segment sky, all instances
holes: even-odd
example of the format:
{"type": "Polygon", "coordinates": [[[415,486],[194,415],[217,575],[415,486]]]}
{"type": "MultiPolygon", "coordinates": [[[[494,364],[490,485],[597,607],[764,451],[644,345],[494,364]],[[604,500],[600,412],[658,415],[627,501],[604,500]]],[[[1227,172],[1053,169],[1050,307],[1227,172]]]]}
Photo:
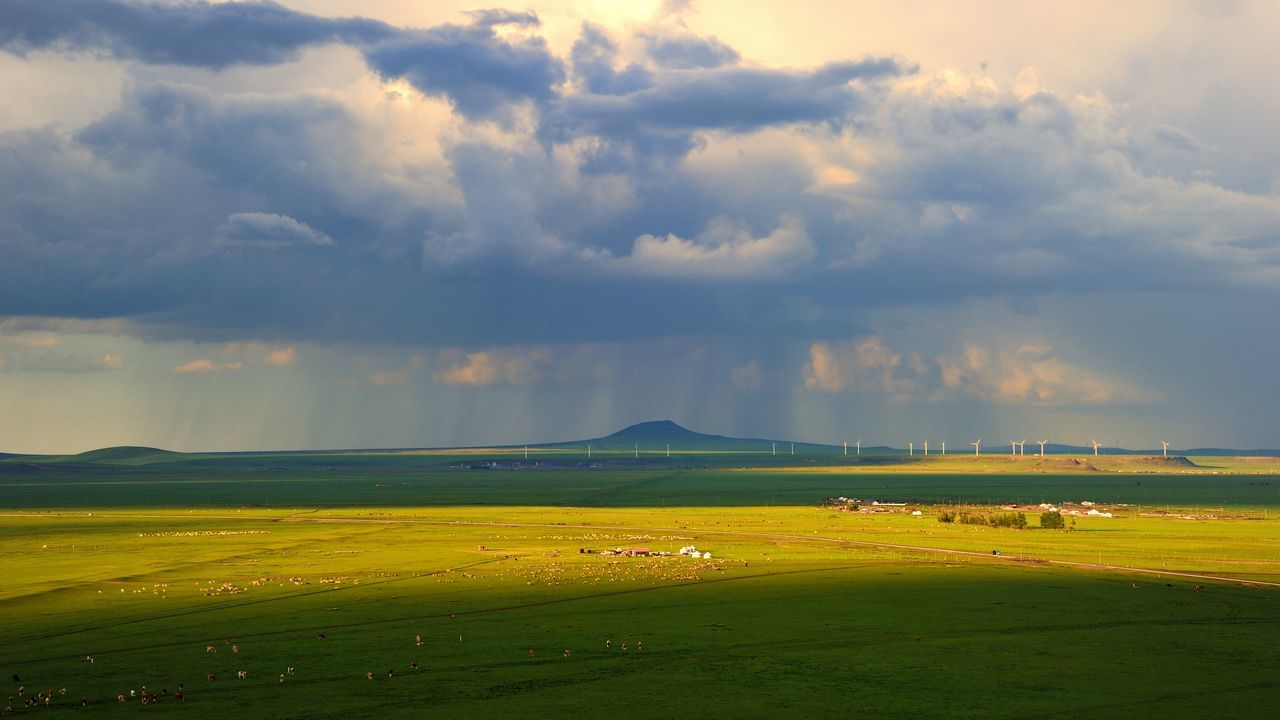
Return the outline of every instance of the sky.
{"type": "Polygon", "coordinates": [[[549,442],[602,435],[638,421],[669,418],[700,432],[826,442],[987,444],[1025,439],[1130,446],[1280,448],[1280,138],[1279,5],[1272,2],[798,2],[556,0],[503,7],[451,1],[297,0],[216,3],[126,0],[6,0],[0,4],[0,452],[73,452],[124,443],[187,450],[413,447],[549,442]]]}

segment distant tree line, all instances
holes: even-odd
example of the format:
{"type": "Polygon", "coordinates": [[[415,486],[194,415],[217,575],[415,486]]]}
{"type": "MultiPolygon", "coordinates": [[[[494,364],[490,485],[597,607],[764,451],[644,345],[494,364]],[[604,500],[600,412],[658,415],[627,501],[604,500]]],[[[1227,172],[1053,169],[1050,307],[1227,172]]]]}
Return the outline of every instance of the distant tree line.
{"type": "Polygon", "coordinates": [[[1022,529],[1027,527],[1027,521],[1024,513],[1013,511],[988,514],[982,513],[947,510],[943,510],[938,515],[938,522],[953,523],[1022,529]]]}

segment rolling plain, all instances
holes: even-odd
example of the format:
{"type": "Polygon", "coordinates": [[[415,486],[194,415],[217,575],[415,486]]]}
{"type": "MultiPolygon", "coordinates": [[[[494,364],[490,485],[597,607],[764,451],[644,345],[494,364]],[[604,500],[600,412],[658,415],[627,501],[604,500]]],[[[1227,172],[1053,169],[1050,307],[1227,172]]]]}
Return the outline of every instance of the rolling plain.
{"type": "Polygon", "coordinates": [[[486,451],[189,455],[125,448],[62,458],[8,458],[0,466],[0,665],[14,714],[342,717],[364,712],[389,717],[613,716],[618,717],[1055,717],[1259,717],[1273,709],[1280,666],[1280,481],[1266,460],[1013,458],[780,457],[746,453],[596,454],[543,450],[527,461],[518,448],[486,451]],[[1016,504],[1030,524],[1024,529],[938,522],[943,510],[994,514],[1016,504]],[[1039,529],[1039,502],[1111,513],[1072,515],[1065,530],[1039,529]],[[673,554],[690,545],[712,554],[701,559],[673,554]],[[616,549],[674,553],[670,556],[605,554],[616,549]],[[50,689],[53,697],[28,708],[29,697],[50,689]],[[859,509],[825,500],[859,497],[859,509]],[[143,690],[158,700],[141,710],[143,690]]]}

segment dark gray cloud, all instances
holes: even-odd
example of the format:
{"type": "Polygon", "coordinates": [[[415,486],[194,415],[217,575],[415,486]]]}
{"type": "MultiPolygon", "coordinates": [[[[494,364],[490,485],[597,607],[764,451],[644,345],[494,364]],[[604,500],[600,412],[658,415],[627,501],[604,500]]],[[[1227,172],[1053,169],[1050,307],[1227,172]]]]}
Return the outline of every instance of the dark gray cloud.
{"type": "Polygon", "coordinates": [[[523,27],[536,27],[540,25],[540,20],[534,11],[513,11],[505,9],[497,8],[493,9],[486,9],[466,11],[466,15],[472,18],[474,24],[487,27],[506,25],[515,25],[523,27]]]}
{"type": "Polygon", "coordinates": [[[677,69],[710,68],[737,63],[740,58],[739,53],[715,37],[704,37],[685,32],[674,32],[659,29],[641,33],[639,37],[643,40],[648,56],[660,67],[677,69]]]}
{"type": "Polygon", "coordinates": [[[324,43],[371,44],[390,37],[399,31],[381,22],[358,18],[328,19],[294,11],[272,2],[240,2],[218,3],[196,2],[166,3],[119,0],[7,0],[0,4],[0,48],[20,55],[39,50],[84,52],[151,63],[223,68],[239,64],[274,64],[294,59],[303,48],[324,43]]]}
{"type": "Polygon", "coordinates": [[[406,32],[365,52],[366,60],[373,69],[385,78],[403,78],[424,94],[447,97],[461,115],[474,119],[493,118],[502,114],[511,102],[529,100],[542,104],[554,97],[554,88],[565,80],[562,62],[552,54],[541,37],[505,40],[494,31],[494,25],[523,21],[526,25],[536,23],[536,17],[491,11],[473,14],[475,22],[465,26],[447,24],[420,31],[406,32]]]}
{"type": "Polygon", "coordinates": [[[571,51],[571,58],[574,77],[587,92],[594,94],[623,95],[652,86],[651,72],[641,66],[632,63],[620,72],[614,68],[618,51],[616,44],[601,27],[590,23],[584,23],[580,34],[571,51]]]}
{"type": "Polygon", "coordinates": [[[913,67],[891,58],[870,58],[865,60],[833,63],[811,71],[790,71],[730,66],[710,69],[668,70],[655,74],[651,85],[625,94],[582,93],[563,96],[543,113],[543,135],[557,142],[581,136],[591,136],[638,146],[642,151],[681,154],[689,148],[697,131],[721,130],[743,134],[765,126],[801,123],[841,125],[850,114],[867,107],[871,93],[865,84],[913,72],[913,67]]]}
{"type": "Polygon", "coordinates": [[[504,120],[513,103],[528,103],[530,124],[507,126],[502,142],[466,126],[445,136],[441,166],[404,168],[359,115],[331,97],[305,94],[219,95],[197,87],[141,83],[129,86],[118,109],[70,135],[51,128],[0,135],[0,222],[0,314],[137,317],[171,335],[472,344],[599,339],[674,332],[820,337],[861,309],[895,303],[944,305],[992,295],[1027,308],[1045,294],[1115,289],[1259,287],[1275,277],[1280,209],[1273,199],[1225,191],[1210,184],[1154,173],[1157,146],[1194,158],[1194,142],[1167,127],[1132,133],[1112,117],[1050,94],[940,90],[921,80],[896,90],[893,81],[915,70],[908,62],[882,57],[790,70],[743,67],[729,57],[711,67],[622,66],[616,41],[587,23],[569,55],[574,83],[565,84],[563,64],[540,39],[520,34],[538,25],[533,14],[480,10],[469,24],[397,32],[361,49],[376,71],[452,101],[462,118],[504,120]],[[453,192],[423,192],[426,179],[453,192]],[[718,258],[732,259],[738,270],[714,266],[718,258]]]}

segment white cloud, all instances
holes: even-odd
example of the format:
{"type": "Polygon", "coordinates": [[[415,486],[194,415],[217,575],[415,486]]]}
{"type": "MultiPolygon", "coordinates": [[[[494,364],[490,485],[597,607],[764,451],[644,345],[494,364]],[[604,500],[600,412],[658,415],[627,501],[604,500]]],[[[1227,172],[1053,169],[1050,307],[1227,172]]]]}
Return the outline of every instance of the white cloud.
{"type": "Polygon", "coordinates": [[[991,352],[986,348],[974,343],[965,343],[963,350],[956,356],[939,356],[936,361],[940,371],[943,391],[934,397],[945,397],[946,391],[958,391],[990,402],[1016,404],[1058,404],[1067,403],[1100,404],[1142,401],[1146,399],[1143,393],[1123,382],[1056,357],[1051,347],[1043,344],[1025,344],[1012,351],[991,352]]]}
{"type": "Polygon", "coordinates": [[[1025,343],[1011,350],[993,349],[974,342],[966,342],[958,351],[936,357],[937,374],[915,353],[905,356],[889,347],[878,335],[838,342],[815,342],[810,347],[809,360],[803,370],[805,388],[830,393],[853,392],[882,394],[896,401],[927,400],[938,402],[952,400],[961,394],[993,403],[1035,405],[1070,404],[1104,404],[1145,401],[1146,395],[1124,382],[1055,356],[1051,347],[1037,343],[1025,343]]]}
{"type": "Polygon", "coordinates": [[[442,361],[443,367],[433,373],[432,380],[439,384],[461,386],[483,386],[501,383],[510,384],[528,384],[544,380],[553,354],[550,349],[545,347],[494,349],[468,353],[460,360],[452,360],[457,351],[450,351],[443,354],[442,361]]]}
{"type": "Polygon", "coordinates": [[[630,254],[619,257],[602,250],[584,252],[584,257],[590,263],[614,272],[636,276],[696,279],[744,279],[781,277],[803,269],[815,256],[815,247],[801,220],[795,216],[785,216],[775,230],[763,237],[756,238],[746,229],[721,218],[714,222],[702,233],[692,239],[684,239],[670,233],[664,237],[644,234],[636,238],[630,254]]]}
{"type": "Polygon", "coordinates": [[[228,247],[251,247],[274,250],[292,246],[332,246],[336,243],[331,237],[289,216],[269,213],[251,212],[230,214],[225,223],[216,227],[215,236],[218,244],[228,247]]]}
{"type": "Polygon", "coordinates": [[[206,358],[199,358],[181,364],[172,368],[171,373],[176,375],[207,374],[217,373],[225,371],[238,371],[244,367],[242,362],[234,362],[216,363],[206,358]]]}
{"type": "MultiPolygon", "coordinates": [[[[847,390],[882,392],[897,397],[914,392],[917,388],[916,380],[901,376],[904,369],[903,357],[891,349],[878,335],[838,343],[814,342],[809,349],[810,359],[803,369],[805,388],[835,393],[847,390]]],[[[914,369],[909,362],[907,369],[914,369]]]]}

